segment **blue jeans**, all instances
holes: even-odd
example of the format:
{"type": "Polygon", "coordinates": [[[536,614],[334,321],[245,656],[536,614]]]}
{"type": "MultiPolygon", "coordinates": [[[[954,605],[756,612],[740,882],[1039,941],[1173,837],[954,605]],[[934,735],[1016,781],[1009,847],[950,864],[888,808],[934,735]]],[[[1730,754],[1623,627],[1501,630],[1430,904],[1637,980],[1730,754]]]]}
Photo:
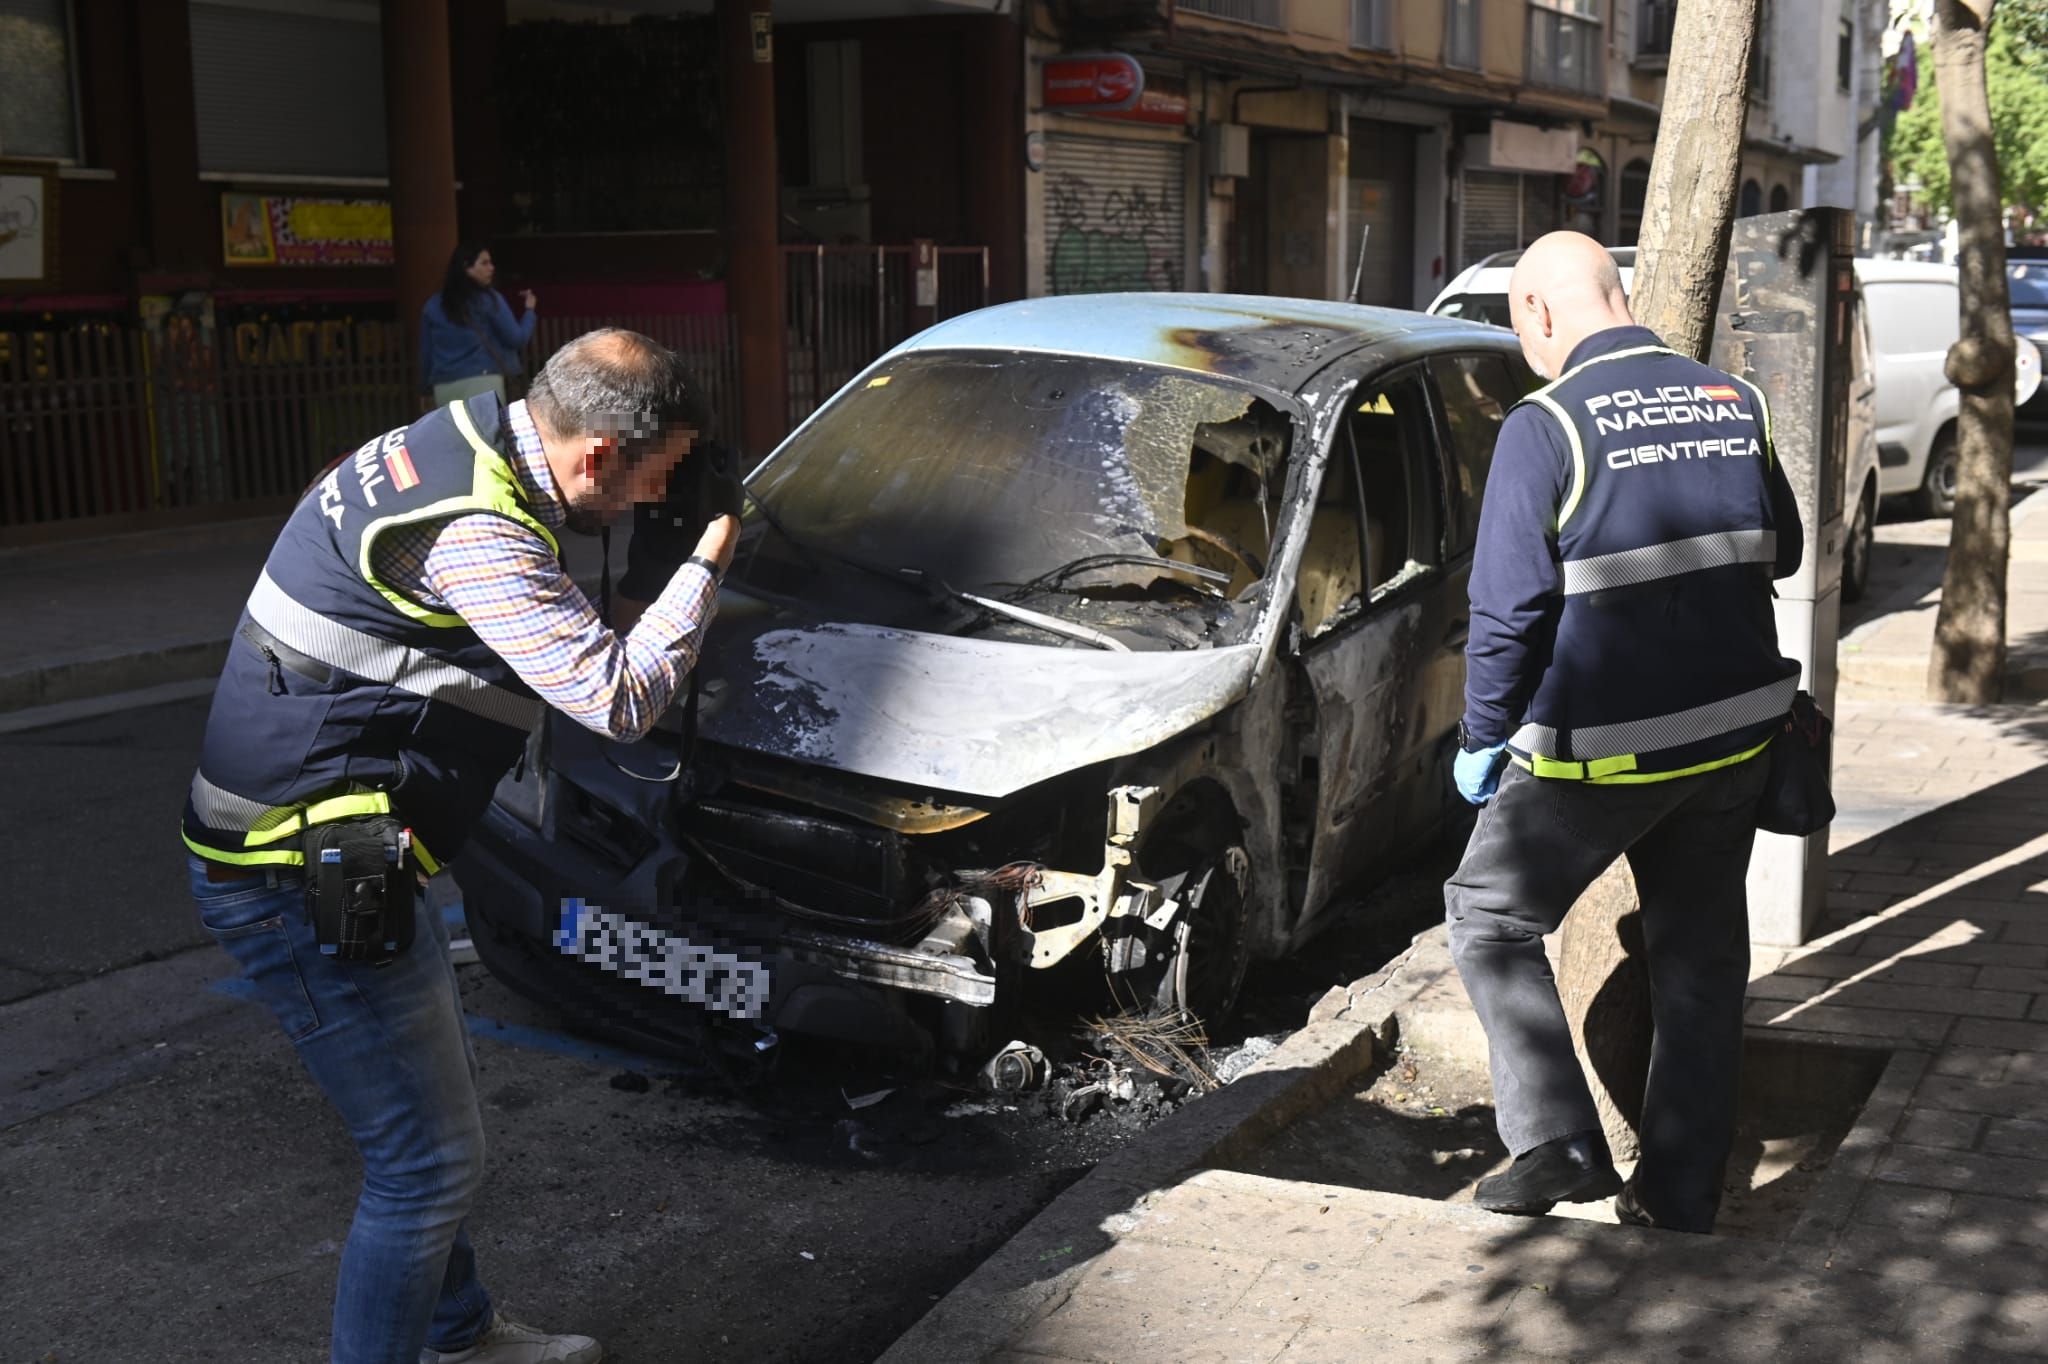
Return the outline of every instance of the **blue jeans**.
{"type": "Polygon", "coordinates": [[[415,1364],[422,1345],[449,1352],[469,1347],[490,1321],[493,1306],[480,1282],[464,1222],[483,1174],[484,1139],[475,1088],[474,1065],[443,924],[419,896],[416,941],[409,951],[384,967],[341,962],[319,953],[296,870],[268,871],[236,882],[209,882],[203,862],[192,858],[191,887],[202,921],[280,1023],[312,1076],[342,1117],[364,1162],[364,1181],[341,1262],[334,1307],[332,1357],[336,1364],[415,1364]]]}

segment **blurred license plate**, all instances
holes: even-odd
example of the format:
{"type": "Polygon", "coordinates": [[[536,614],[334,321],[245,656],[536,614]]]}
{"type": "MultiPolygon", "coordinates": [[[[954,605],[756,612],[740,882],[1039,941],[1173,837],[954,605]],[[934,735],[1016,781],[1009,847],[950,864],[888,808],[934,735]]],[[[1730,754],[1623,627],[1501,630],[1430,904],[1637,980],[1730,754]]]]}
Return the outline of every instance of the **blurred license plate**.
{"type": "Polygon", "coordinates": [[[560,952],[643,986],[739,1019],[761,1019],[771,995],[771,976],[766,966],[692,941],[662,928],[642,923],[576,898],[564,899],[554,943],[560,952]]]}

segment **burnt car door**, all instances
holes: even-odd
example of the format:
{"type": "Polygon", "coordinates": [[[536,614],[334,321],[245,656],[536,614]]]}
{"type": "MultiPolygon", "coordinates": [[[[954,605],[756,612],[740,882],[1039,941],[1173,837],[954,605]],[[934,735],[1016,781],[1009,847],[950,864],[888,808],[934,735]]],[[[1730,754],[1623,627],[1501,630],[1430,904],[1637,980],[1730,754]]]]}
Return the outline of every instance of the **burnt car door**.
{"type": "Polygon", "coordinates": [[[1427,664],[1462,624],[1462,595],[1452,607],[1444,590],[1442,469],[1426,371],[1419,364],[1363,379],[1347,397],[1296,581],[1301,633],[1298,660],[1316,737],[1303,758],[1303,789],[1314,784],[1314,828],[1302,901],[1304,931],[1327,907],[1333,889],[1383,871],[1398,861],[1410,838],[1436,818],[1427,769],[1436,739],[1425,704],[1427,664]]]}
{"type": "Polygon", "coordinates": [[[1427,360],[1440,432],[1440,471],[1445,487],[1445,550],[1442,589],[1454,612],[1437,646],[1424,663],[1422,706],[1430,732],[1440,735],[1434,789],[1440,815],[1464,810],[1449,773],[1455,727],[1464,710],[1464,649],[1469,630],[1469,585],[1485,484],[1506,410],[1539,383],[1523,364],[1500,351],[1439,354],[1427,360]]]}

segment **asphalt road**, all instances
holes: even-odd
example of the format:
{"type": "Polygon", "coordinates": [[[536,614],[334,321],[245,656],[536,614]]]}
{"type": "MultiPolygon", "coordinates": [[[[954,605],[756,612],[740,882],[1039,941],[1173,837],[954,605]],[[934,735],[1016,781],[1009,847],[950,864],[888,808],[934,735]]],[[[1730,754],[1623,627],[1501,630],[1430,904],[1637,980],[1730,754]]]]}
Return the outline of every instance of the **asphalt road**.
{"type": "MultiPolygon", "coordinates": [[[[329,1301],[360,1172],[350,1143],[266,1013],[235,997],[228,959],[204,936],[187,895],[175,816],[195,755],[206,703],[191,700],[0,737],[0,819],[10,835],[8,912],[0,925],[0,1364],[279,1364],[324,1360],[329,1301]]],[[[779,1070],[742,1096],[560,1032],[551,1017],[472,966],[461,972],[479,1058],[490,1171],[471,1225],[489,1287],[521,1317],[597,1335],[620,1364],[708,1360],[868,1361],[1049,1200],[1152,1118],[1127,1109],[1067,1125],[1035,1094],[1008,1106],[966,1089],[879,1070],[876,1058],[786,1047],[779,1070]],[[857,1112],[845,1100],[884,1089],[892,1096],[857,1112]]],[[[1441,866],[1419,868],[1374,897],[1373,912],[1305,961],[1257,969],[1247,1027],[1296,1027],[1322,989],[1369,971],[1438,913],[1441,866]]]]}

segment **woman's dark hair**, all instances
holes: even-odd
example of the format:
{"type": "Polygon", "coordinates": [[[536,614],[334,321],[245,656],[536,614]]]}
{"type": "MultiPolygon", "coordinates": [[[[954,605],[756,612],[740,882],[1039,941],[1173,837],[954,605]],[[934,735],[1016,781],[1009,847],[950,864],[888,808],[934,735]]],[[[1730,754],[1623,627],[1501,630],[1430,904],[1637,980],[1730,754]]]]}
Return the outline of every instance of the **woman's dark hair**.
{"type": "Polygon", "coordinates": [[[480,243],[462,242],[456,248],[444,273],[444,282],[439,294],[444,312],[450,322],[460,325],[470,322],[470,309],[473,302],[486,292],[485,288],[468,275],[467,271],[489,247],[480,243]]]}

